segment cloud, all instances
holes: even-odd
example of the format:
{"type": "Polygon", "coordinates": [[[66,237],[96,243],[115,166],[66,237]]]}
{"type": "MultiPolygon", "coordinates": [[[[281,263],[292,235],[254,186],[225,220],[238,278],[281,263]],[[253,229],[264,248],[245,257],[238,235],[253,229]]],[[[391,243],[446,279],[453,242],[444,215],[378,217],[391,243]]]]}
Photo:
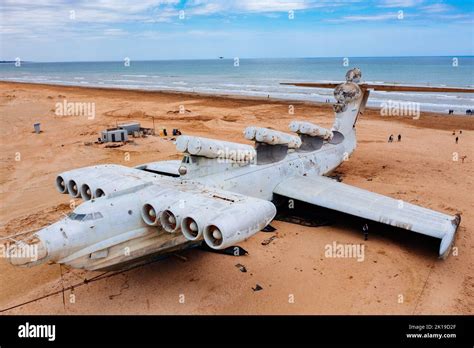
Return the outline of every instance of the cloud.
{"type": "MultiPolygon", "coordinates": [[[[178,4],[180,0],[143,0],[139,1],[113,0],[100,0],[92,2],[85,1],[78,1],[74,2],[63,0],[43,0],[32,3],[31,1],[19,0],[3,0],[0,7],[2,14],[2,21],[4,25],[15,25],[29,28],[33,27],[39,29],[50,27],[57,28],[70,23],[73,21],[76,23],[120,23],[144,20],[155,17],[166,16],[170,16],[170,7],[178,4]],[[153,10],[157,8],[163,9],[159,12],[153,10]]],[[[178,15],[178,11],[174,11],[173,15],[178,15]]]]}
{"type": "Polygon", "coordinates": [[[105,29],[103,34],[107,36],[119,36],[126,35],[127,33],[127,32],[121,29],[117,28],[109,28],[105,29]]]}
{"type": "Polygon", "coordinates": [[[93,1],[80,0],[76,1],[60,0],[40,0],[33,2],[25,0],[1,0],[0,5],[0,12],[2,16],[2,21],[0,25],[0,35],[2,40],[28,40],[33,35],[47,39],[84,39],[91,38],[96,39],[100,38],[124,36],[128,33],[118,27],[124,25],[138,23],[151,23],[170,22],[173,17],[178,17],[177,5],[179,5],[179,0],[142,0],[138,1],[120,0],[101,0],[93,1]]]}
{"type": "Polygon", "coordinates": [[[186,3],[186,12],[195,15],[209,15],[221,13],[221,14],[230,12],[235,13],[264,13],[287,12],[291,10],[296,11],[316,9],[342,7],[356,3],[360,3],[360,0],[300,0],[288,1],[266,0],[228,0],[224,1],[214,0],[193,0],[186,3]]]}
{"type": "Polygon", "coordinates": [[[344,16],[340,18],[334,19],[329,19],[325,21],[332,23],[337,23],[358,22],[373,22],[392,21],[392,22],[405,20],[410,19],[414,19],[420,16],[417,14],[405,13],[401,14],[397,12],[393,13],[386,13],[370,15],[356,15],[344,16]]]}
{"type": "Polygon", "coordinates": [[[382,0],[380,5],[379,3],[379,7],[392,8],[405,8],[414,7],[418,6],[424,2],[424,0],[382,0]]]}
{"type": "MultiPolygon", "coordinates": [[[[40,51],[46,41],[55,43],[59,51],[69,43],[85,40],[94,40],[97,44],[112,41],[111,47],[115,50],[120,50],[119,40],[124,44],[137,47],[136,39],[170,40],[175,39],[181,42],[189,37],[191,47],[194,42],[208,43],[215,46],[224,45],[227,37],[232,33],[243,28],[252,32],[254,36],[264,32],[271,37],[276,30],[286,31],[296,27],[303,33],[318,34],[319,26],[334,22],[343,27],[348,22],[351,30],[368,23],[376,23],[382,27],[398,20],[398,11],[403,10],[406,23],[422,24],[436,27],[441,23],[445,25],[452,23],[460,24],[472,22],[472,11],[452,2],[438,0],[434,3],[426,0],[248,0],[101,0],[94,1],[82,0],[0,0],[0,41],[8,43],[9,52],[2,52],[3,55],[15,53],[20,44],[31,47],[31,54],[40,51]],[[295,11],[297,19],[287,26],[287,14],[291,10],[295,11]],[[182,9],[185,13],[185,19],[181,20],[178,15],[182,9]]],[[[470,30],[467,25],[466,32],[470,30]]]]}
{"type": "Polygon", "coordinates": [[[394,20],[398,20],[398,13],[389,13],[385,14],[369,15],[349,16],[342,17],[342,21],[377,21],[394,20]]]}
{"type": "Polygon", "coordinates": [[[442,3],[436,3],[431,5],[423,6],[421,9],[426,12],[431,13],[440,13],[447,12],[453,9],[452,7],[446,4],[442,3]]]}
{"type": "Polygon", "coordinates": [[[184,9],[187,20],[193,17],[219,15],[226,16],[238,14],[262,14],[269,18],[275,18],[277,14],[282,12],[341,7],[350,4],[357,3],[361,0],[296,0],[286,1],[264,0],[191,0],[182,2],[178,0],[99,0],[95,1],[79,0],[75,1],[65,0],[40,0],[33,2],[29,0],[1,0],[0,5],[0,10],[2,14],[2,22],[0,26],[0,35],[10,37],[24,38],[28,35],[37,35],[49,38],[56,37],[63,37],[68,33],[72,36],[79,34],[83,37],[91,34],[95,37],[104,35],[110,36],[119,34],[113,29],[118,25],[149,25],[174,22],[179,23],[179,11],[184,9]],[[104,31],[108,25],[110,30],[104,31]]]}

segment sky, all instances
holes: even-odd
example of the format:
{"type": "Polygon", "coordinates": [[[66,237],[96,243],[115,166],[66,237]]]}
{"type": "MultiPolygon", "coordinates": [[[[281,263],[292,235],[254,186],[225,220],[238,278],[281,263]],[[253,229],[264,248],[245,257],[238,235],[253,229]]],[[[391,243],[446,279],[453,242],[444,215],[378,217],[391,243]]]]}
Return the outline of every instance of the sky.
{"type": "Polygon", "coordinates": [[[0,0],[0,60],[53,61],[119,61],[127,57],[133,60],[178,59],[214,59],[222,56],[226,58],[314,57],[412,56],[459,56],[474,55],[474,0],[295,0],[291,1],[265,0],[99,0],[95,1],[67,0],[0,0]]]}

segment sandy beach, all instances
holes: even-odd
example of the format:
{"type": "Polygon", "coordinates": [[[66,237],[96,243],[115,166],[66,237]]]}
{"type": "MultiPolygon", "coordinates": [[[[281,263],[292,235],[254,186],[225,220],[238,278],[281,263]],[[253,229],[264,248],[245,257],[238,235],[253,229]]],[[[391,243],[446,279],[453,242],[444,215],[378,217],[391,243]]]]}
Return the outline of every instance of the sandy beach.
{"type": "MultiPolygon", "coordinates": [[[[241,244],[250,254],[239,258],[192,249],[169,258],[117,274],[85,272],[55,265],[44,265],[30,269],[16,268],[0,258],[0,311],[24,303],[1,314],[474,314],[474,199],[474,123],[473,118],[423,113],[418,120],[405,117],[382,117],[377,109],[368,109],[357,124],[358,147],[353,156],[337,170],[345,183],[450,214],[461,213],[462,219],[455,244],[457,254],[443,261],[437,258],[437,246],[421,240],[372,231],[368,241],[364,241],[361,231],[338,220],[332,226],[308,227],[277,221],[272,222],[275,233],[260,233],[241,244]],[[324,245],[334,243],[364,243],[365,261],[324,257],[324,245]],[[386,143],[390,134],[402,135],[402,142],[386,143]],[[263,240],[276,236],[268,245],[262,245],[263,240]],[[241,272],[237,264],[243,264],[248,272],[241,272]],[[263,290],[253,291],[257,283],[263,290]]],[[[115,149],[93,143],[103,129],[124,121],[138,121],[145,127],[166,128],[169,135],[172,128],[179,128],[183,133],[245,143],[242,132],[247,125],[264,126],[287,132],[290,120],[299,119],[330,127],[333,122],[332,105],[264,99],[249,99],[174,93],[70,87],[0,82],[1,158],[0,179],[1,208],[0,215],[0,237],[48,225],[70,211],[70,198],[57,192],[54,183],[57,174],[66,170],[95,164],[114,163],[129,166],[160,160],[179,159],[171,137],[149,136],[115,149]],[[95,103],[95,118],[55,115],[55,105],[64,101],[95,103]],[[34,134],[32,125],[41,122],[42,134],[34,134]],[[294,114],[289,114],[289,105],[294,106],[294,114]]]]}

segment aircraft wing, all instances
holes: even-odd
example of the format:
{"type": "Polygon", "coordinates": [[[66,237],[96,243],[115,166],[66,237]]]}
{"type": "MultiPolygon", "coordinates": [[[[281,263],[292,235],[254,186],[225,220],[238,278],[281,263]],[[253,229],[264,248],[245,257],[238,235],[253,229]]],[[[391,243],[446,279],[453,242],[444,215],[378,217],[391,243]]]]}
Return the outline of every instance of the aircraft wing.
{"type": "MultiPolygon", "coordinates": [[[[387,91],[416,92],[438,92],[461,93],[474,93],[474,88],[450,87],[422,86],[409,85],[387,84],[377,84],[359,83],[359,88],[380,91],[387,91]]],[[[321,88],[328,88],[333,89],[342,83],[318,83],[300,82],[296,83],[290,82],[285,83],[279,83],[282,85],[288,85],[300,87],[321,88]]]]}
{"type": "Polygon", "coordinates": [[[355,216],[408,230],[441,239],[439,254],[444,259],[448,254],[460,221],[460,215],[451,216],[399,200],[341,183],[323,176],[317,177],[292,177],[280,183],[273,192],[283,196],[355,216]]]}

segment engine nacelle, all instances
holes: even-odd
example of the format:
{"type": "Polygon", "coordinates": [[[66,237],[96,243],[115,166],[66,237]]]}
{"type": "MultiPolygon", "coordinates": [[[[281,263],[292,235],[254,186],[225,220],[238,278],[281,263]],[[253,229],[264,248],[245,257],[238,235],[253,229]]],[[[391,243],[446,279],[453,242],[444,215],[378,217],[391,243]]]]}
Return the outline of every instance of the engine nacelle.
{"type": "Polygon", "coordinates": [[[321,138],[328,141],[332,139],[333,135],[332,131],[314,124],[309,122],[297,121],[292,121],[289,126],[292,131],[298,133],[321,138]]]}
{"type": "Polygon", "coordinates": [[[200,230],[202,225],[202,220],[197,212],[200,211],[207,211],[207,217],[209,214],[213,214],[225,203],[217,203],[211,198],[196,192],[178,192],[173,197],[170,204],[168,203],[167,208],[161,212],[159,219],[164,230],[170,233],[174,233],[181,229],[183,221],[186,219],[187,227],[185,231],[182,231],[185,237],[190,240],[195,240],[200,236],[195,236],[195,232],[200,230]]]}
{"type": "Polygon", "coordinates": [[[121,177],[116,180],[109,181],[105,181],[97,187],[94,191],[94,197],[97,198],[110,195],[114,193],[122,191],[136,187],[142,185],[144,182],[138,178],[126,177],[127,178],[121,177]]]}
{"type": "Polygon", "coordinates": [[[216,215],[220,214],[220,212],[231,206],[231,203],[223,200],[217,199],[203,199],[201,203],[200,201],[197,209],[192,209],[181,221],[181,230],[186,239],[193,241],[198,240],[202,238],[204,230],[207,225],[210,218],[216,215]]]}
{"type": "Polygon", "coordinates": [[[276,214],[276,209],[273,203],[264,200],[253,198],[248,198],[241,202],[233,205],[221,211],[209,220],[203,232],[204,239],[207,245],[214,249],[224,249],[237,243],[241,242],[255,234],[269,224],[276,214]]]}
{"type": "Polygon", "coordinates": [[[69,193],[72,197],[76,198],[81,196],[85,200],[99,197],[107,193],[111,193],[118,190],[115,188],[123,189],[137,184],[139,180],[129,175],[131,173],[136,174],[137,170],[126,167],[117,165],[98,165],[96,166],[85,167],[61,173],[57,176],[55,184],[60,193],[69,193]]]}
{"type": "Polygon", "coordinates": [[[176,148],[178,152],[182,152],[182,153],[187,151],[188,144],[191,137],[192,136],[182,135],[176,138],[176,148]]]}
{"type": "Polygon", "coordinates": [[[164,210],[168,208],[170,203],[176,201],[177,197],[184,195],[179,191],[168,188],[164,188],[154,193],[154,198],[149,200],[142,206],[141,213],[143,219],[145,223],[151,226],[157,226],[161,225],[161,221],[160,216],[164,210]]]}
{"type": "Polygon", "coordinates": [[[186,212],[185,207],[180,207],[179,204],[172,209],[173,210],[167,209],[162,211],[159,217],[161,225],[166,232],[172,233],[176,232],[180,229],[183,216],[186,212]]]}
{"type": "Polygon", "coordinates": [[[193,241],[201,239],[204,229],[205,225],[207,222],[207,218],[210,212],[204,207],[192,212],[182,219],[181,226],[181,230],[186,239],[193,241]]]}
{"type": "Polygon", "coordinates": [[[285,145],[289,148],[299,148],[302,142],[300,138],[296,136],[282,132],[266,128],[256,127],[247,127],[244,131],[244,135],[246,139],[268,144],[271,145],[285,145]]]}
{"type": "Polygon", "coordinates": [[[124,180],[123,176],[117,174],[106,169],[99,171],[94,170],[89,177],[82,179],[82,183],[80,187],[80,194],[82,198],[86,201],[94,198],[98,198],[105,195],[103,187],[110,185],[117,185],[123,180],[124,180]]]}
{"type": "Polygon", "coordinates": [[[94,196],[94,190],[87,184],[85,183],[81,185],[80,193],[83,200],[88,201],[86,200],[91,200],[94,196]]]}
{"type": "Polygon", "coordinates": [[[255,149],[249,145],[223,141],[201,137],[187,136],[181,136],[177,139],[176,144],[177,150],[181,152],[187,152],[192,155],[210,158],[217,158],[230,160],[240,162],[245,162],[253,160],[256,155],[255,149]]]}
{"type": "Polygon", "coordinates": [[[70,179],[71,175],[68,172],[62,173],[56,177],[56,186],[57,190],[61,193],[66,194],[68,193],[68,189],[67,184],[70,179]]]}
{"type": "Polygon", "coordinates": [[[80,193],[80,187],[77,186],[76,181],[80,178],[86,176],[89,169],[88,166],[84,168],[80,168],[68,171],[61,173],[57,176],[55,184],[57,189],[60,193],[67,194],[68,192],[71,196],[75,197],[79,197],[80,193]],[[71,185],[75,192],[71,192],[69,188],[69,184],[72,180],[74,182],[71,185]]]}
{"type": "Polygon", "coordinates": [[[98,184],[102,184],[106,182],[113,181],[115,176],[110,170],[109,166],[102,166],[98,167],[85,167],[62,173],[56,178],[56,187],[60,193],[68,193],[75,198],[82,197],[85,201],[95,197],[94,187],[98,184]]]}
{"type": "Polygon", "coordinates": [[[71,197],[76,198],[80,197],[81,195],[81,188],[84,182],[91,178],[91,173],[85,170],[86,168],[82,169],[82,168],[68,176],[67,187],[67,191],[71,197]]]}

